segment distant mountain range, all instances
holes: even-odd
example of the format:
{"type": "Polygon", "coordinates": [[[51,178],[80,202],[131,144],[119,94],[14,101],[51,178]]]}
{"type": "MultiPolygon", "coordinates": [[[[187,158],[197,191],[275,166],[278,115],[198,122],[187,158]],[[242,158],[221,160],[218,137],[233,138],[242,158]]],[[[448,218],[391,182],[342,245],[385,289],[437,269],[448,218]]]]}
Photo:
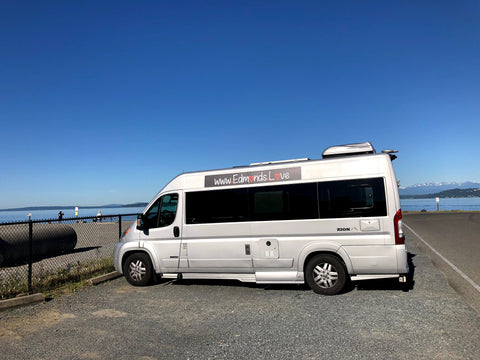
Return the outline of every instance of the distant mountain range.
{"type": "Polygon", "coordinates": [[[400,198],[405,199],[415,199],[434,198],[438,197],[439,198],[471,198],[480,197],[480,188],[459,189],[458,188],[454,189],[448,190],[432,194],[412,195],[400,195],[400,198]]]}
{"type": "Polygon", "coordinates": [[[399,187],[399,193],[402,198],[403,197],[414,195],[431,195],[438,194],[445,191],[449,190],[458,189],[462,190],[469,189],[480,189],[480,182],[473,182],[469,181],[461,183],[453,182],[440,182],[442,183],[431,182],[420,184],[416,184],[411,186],[405,187],[399,187]]]}

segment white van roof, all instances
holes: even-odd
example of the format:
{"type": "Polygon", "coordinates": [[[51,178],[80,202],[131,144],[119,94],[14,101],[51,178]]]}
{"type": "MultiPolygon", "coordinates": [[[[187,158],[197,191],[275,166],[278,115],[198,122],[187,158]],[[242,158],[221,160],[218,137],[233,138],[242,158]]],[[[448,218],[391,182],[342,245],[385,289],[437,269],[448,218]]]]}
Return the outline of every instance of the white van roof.
{"type": "Polygon", "coordinates": [[[197,189],[229,186],[269,184],[286,181],[302,181],[312,179],[332,179],[355,176],[364,177],[378,176],[389,170],[384,170],[383,160],[379,159],[386,157],[391,159],[392,154],[376,153],[372,145],[367,141],[366,143],[354,144],[328,147],[323,153],[324,159],[311,160],[307,158],[265,162],[229,168],[201,171],[186,172],[178,175],[173,179],[160,191],[179,189],[197,189]]]}

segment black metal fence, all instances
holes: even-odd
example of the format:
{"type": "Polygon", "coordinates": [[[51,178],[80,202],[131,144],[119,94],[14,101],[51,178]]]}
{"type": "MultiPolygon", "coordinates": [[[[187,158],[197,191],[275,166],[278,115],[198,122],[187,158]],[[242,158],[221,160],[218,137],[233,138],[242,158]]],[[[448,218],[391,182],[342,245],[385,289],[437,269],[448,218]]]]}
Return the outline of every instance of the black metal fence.
{"type": "Polygon", "coordinates": [[[33,220],[22,222],[0,223],[0,299],[5,299],[24,293],[42,292],[59,286],[70,281],[79,281],[103,270],[113,270],[113,249],[122,233],[136,218],[137,214],[122,214],[120,215],[111,215],[49,220],[33,220]]]}

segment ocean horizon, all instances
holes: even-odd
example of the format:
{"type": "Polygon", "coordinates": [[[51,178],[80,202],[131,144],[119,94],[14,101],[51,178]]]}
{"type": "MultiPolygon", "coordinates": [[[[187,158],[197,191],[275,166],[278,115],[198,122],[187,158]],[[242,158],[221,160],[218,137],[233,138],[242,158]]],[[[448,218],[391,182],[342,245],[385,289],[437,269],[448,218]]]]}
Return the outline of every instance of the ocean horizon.
{"type": "MultiPolygon", "coordinates": [[[[63,218],[66,219],[75,218],[75,209],[71,207],[66,207],[64,208],[60,207],[56,209],[42,210],[33,208],[30,210],[0,210],[0,223],[28,221],[31,213],[31,220],[58,220],[58,214],[60,210],[64,213],[63,218]]],[[[101,212],[102,216],[132,214],[136,214],[141,213],[144,208],[143,206],[141,207],[87,207],[85,208],[79,207],[77,217],[87,217],[96,216],[99,210],[101,212]]]]}

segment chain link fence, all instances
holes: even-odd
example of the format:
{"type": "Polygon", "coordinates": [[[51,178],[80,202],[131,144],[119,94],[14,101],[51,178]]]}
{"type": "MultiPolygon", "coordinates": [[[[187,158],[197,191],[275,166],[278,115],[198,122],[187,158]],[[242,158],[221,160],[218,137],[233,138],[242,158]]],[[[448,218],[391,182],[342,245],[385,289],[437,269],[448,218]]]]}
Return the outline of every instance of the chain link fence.
{"type": "Polygon", "coordinates": [[[7,299],[23,293],[44,292],[58,287],[68,282],[84,280],[99,272],[113,270],[113,248],[121,235],[136,218],[137,214],[113,215],[77,218],[20,222],[0,224],[0,299],[7,299]]]}

